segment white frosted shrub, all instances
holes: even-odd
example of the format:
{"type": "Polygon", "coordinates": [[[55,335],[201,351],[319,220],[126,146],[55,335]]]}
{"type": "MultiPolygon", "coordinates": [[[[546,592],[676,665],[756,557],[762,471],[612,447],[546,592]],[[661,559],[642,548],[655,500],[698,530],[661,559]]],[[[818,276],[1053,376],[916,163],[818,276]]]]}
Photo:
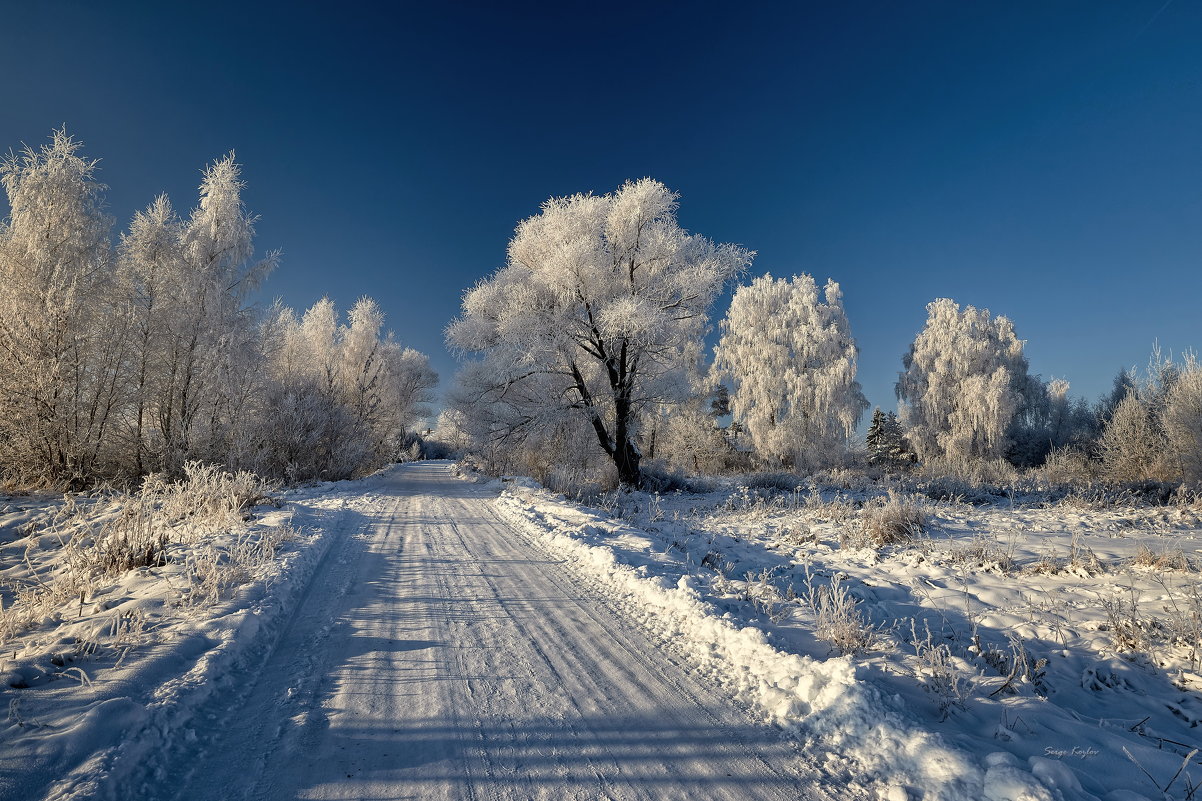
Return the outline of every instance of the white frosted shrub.
{"type": "Polygon", "coordinates": [[[1160,415],[1166,446],[1164,460],[1168,469],[1173,476],[1188,482],[1202,482],[1202,366],[1192,354],[1187,357],[1183,368],[1164,399],[1160,415]]]}
{"type": "Polygon", "coordinates": [[[1103,464],[1105,475],[1112,480],[1130,482],[1152,479],[1157,476],[1157,464],[1165,450],[1163,439],[1155,424],[1151,408],[1137,393],[1132,392],[1120,401],[1107,423],[1098,442],[1098,450],[1103,464]]]}

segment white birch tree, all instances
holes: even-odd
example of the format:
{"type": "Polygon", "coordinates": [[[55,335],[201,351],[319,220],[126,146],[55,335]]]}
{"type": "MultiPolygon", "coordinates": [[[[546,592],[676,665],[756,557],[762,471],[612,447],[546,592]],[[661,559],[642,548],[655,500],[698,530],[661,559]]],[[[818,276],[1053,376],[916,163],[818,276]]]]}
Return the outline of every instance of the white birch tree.
{"type": "Polygon", "coordinates": [[[181,230],[182,270],[171,291],[174,305],[165,335],[164,375],[157,400],[158,422],[165,449],[162,467],[174,471],[188,458],[218,458],[226,446],[224,426],[237,419],[244,399],[230,379],[245,374],[238,362],[252,359],[254,316],[246,302],[249,294],[275,266],[279,254],[271,253],[259,261],[253,260],[254,217],[243,208],[241,171],[232,153],[204,169],[199,203],[181,230]]]}
{"type": "Polygon", "coordinates": [[[722,336],[715,351],[715,371],[731,380],[730,406],[733,418],[745,428],[760,459],[766,464],[794,468],[818,468],[838,459],[843,455],[868,404],[856,379],[856,347],[844,309],[839,284],[829,280],[821,292],[811,275],[804,274],[788,280],[763,276],[737,290],[722,326],[722,336]]]}
{"type": "Polygon", "coordinates": [[[112,301],[110,219],[103,211],[103,186],[95,180],[95,163],[79,156],[81,145],[63,130],[54,131],[50,143],[38,149],[27,147],[0,165],[0,173],[10,208],[9,218],[0,228],[0,457],[0,468],[24,483],[79,484],[96,470],[121,402],[124,332],[124,319],[108,314],[112,301]]]}
{"type": "Polygon", "coordinates": [[[166,195],[160,195],[145,210],[137,212],[118,248],[117,269],[118,290],[130,321],[130,401],[133,407],[126,416],[124,460],[133,475],[141,475],[163,465],[164,445],[160,427],[156,424],[159,399],[163,392],[164,366],[167,362],[169,334],[180,310],[176,289],[185,278],[186,270],[182,242],[183,226],[166,195]]]}
{"type": "Polygon", "coordinates": [[[944,456],[955,460],[995,459],[1005,457],[1009,446],[1008,429],[1023,400],[1028,381],[1027,362],[1023,354],[1023,342],[1016,337],[1012,322],[1004,316],[992,317],[988,310],[978,310],[971,306],[962,309],[951,299],[938,299],[927,305],[928,320],[903,359],[904,369],[895,388],[901,404],[901,416],[908,438],[922,460],[944,456]]]}

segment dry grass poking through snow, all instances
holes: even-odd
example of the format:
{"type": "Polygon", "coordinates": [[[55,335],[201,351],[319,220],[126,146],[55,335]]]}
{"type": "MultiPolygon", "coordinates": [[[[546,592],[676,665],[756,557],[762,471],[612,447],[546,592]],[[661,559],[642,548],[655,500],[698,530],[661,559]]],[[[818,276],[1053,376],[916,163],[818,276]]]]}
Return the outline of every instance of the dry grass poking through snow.
{"type": "Polygon", "coordinates": [[[806,599],[814,614],[814,633],[817,638],[835,647],[842,655],[853,655],[872,649],[876,643],[878,635],[876,627],[866,621],[857,608],[857,601],[849,594],[845,585],[837,577],[828,585],[820,585],[816,587],[811,583],[806,599]]]}
{"type": "Polygon", "coordinates": [[[889,496],[866,505],[860,514],[859,527],[845,527],[841,535],[840,543],[842,547],[859,548],[879,548],[912,540],[922,532],[927,524],[928,516],[923,506],[914,497],[906,497],[890,492],[889,496]]]}
{"type": "Polygon", "coordinates": [[[234,532],[242,527],[246,508],[266,501],[274,486],[247,472],[227,473],[214,466],[194,462],[186,465],[184,479],[170,483],[150,475],[138,491],[82,504],[70,498],[40,526],[26,527],[25,574],[0,591],[0,647],[27,629],[51,619],[67,604],[78,603],[81,610],[96,589],[132,569],[163,567],[171,561],[171,547],[177,545],[198,545],[181,553],[186,581],[180,595],[185,606],[217,601],[233,585],[247,580],[257,567],[270,558],[286,536],[282,531],[238,537],[220,547],[210,541],[215,535],[234,532]]]}

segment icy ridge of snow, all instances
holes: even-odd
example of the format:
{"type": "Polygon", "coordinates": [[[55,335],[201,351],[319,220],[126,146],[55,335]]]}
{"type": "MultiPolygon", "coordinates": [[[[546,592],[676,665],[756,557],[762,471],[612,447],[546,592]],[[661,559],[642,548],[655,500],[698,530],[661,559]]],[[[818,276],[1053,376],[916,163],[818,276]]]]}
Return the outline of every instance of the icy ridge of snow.
{"type": "Polygon", "coordinates": [[[674,584],[667,576],[650,577],[646,568],[623,563],[600,538],[621,529],[626,536],[650,536],[591,513],[561,504],[545,491],[512,488],[499,497],[495,507],[504,520],[530,533],[549,550],[600,581],[630,616],[658,637],[683,649],[701,673],[726,688],[769,721],[786,729],[814,748],[825,752],[826,770],[872,788],[883,798],[923,798],[932,801],[979,799],[990,801],[1049,801],[1065,797],[1056,786],[1050,788],[1008,754],[991,754],[983,766],[967,752],[948,745],[938,734],[924,729],[906,714],[900,698],[886,698],[877,687],[856,679],[854,666],[847,657],[819,660],[774,649],[763,631],[753,626],[739,627],[729,614],[721,615],[702,596],[694,579],[682,573],[674,584]]]}

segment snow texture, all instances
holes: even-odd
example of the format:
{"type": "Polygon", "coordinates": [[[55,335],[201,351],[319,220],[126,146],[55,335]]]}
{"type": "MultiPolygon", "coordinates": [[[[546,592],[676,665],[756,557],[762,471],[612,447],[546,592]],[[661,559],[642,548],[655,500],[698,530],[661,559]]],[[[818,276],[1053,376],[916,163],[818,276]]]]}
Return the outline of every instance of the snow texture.
{"type": "Polygon", "coordinates": [[[1184,796],[1199,779],[1197,727],[1202,720],[1197,630],[1188,623],[1191,593],[1196,610],[1199,516],[1188,508],[1109,510],[1032,502],[1024,506],[931,505],[929,526],[939,534],[881,552],[839,546],[840,529],[858,524],[849,492],[842,499],[797,491],[760,495],[744,489],[703,496],[618,495],[609,514],[568,503],[544,490],[513,488],[498,502],[504,517],[535,532],[570,564],[599,578],[620,603],[667,647],[681,649],[699,670],[805,742],[828,767],[888,797],[889,788],[902,787],[912,798],[1065,799],[1134,799],[1184,796]],[[846,586],[878,642],[857,656],[833,656],[817,638],[805,587],[846,586]],[[1144,638],[1152,657],[1131,651],[1131,639],[1144,638]],[[909,617],[917,620],[918,634],[898,624],[909,617]]]}

